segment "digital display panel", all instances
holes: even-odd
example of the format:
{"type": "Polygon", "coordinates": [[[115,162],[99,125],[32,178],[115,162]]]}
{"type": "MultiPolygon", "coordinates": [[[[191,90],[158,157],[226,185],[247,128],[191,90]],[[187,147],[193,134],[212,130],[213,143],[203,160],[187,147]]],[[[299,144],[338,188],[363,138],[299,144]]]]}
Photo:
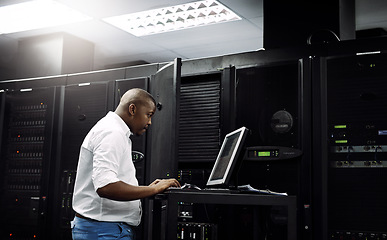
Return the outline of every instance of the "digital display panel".
{"type": "Polygon", "coordinates": [[[260,157],[270,156],[270,154],[271,156],[270,151],[259,151],[257,155],[260,157]]]}

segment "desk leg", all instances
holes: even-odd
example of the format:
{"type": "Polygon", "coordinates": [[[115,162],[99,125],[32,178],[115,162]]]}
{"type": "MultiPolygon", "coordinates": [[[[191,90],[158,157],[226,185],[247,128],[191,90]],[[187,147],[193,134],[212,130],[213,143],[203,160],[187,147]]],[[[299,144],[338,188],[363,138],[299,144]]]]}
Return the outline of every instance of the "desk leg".
{"type": "Polygon", "coordinates": [[[167,218],[166,218],[168,222],[166,228],[166,233],[165,235],[167,240],[173,240],[177,239],[177,229],[178,223],[177,225],[178,213],[178,202],[175,198],[170,196],[168,200],[166,202],[166,208],[167,218]]]}
{"type": "Polygon", "coordinates": [[[294,203],[288,205],[288,240],[297,240],[297,221],[296,204],[294,200],[294,203]]]}
{"type": "Polygon", "coordinates": [[[152,210],[153,215],[151,219],[151,227],[150,225],[151,232],[148,236],[149,239],[159,240],[163,239],[161,233],[162,226],[161,226],[163,222],[162,219],[162,200],[156,199],[154,200],[150,200],[150,202],[153,202],[153,212],[152,210]]]}

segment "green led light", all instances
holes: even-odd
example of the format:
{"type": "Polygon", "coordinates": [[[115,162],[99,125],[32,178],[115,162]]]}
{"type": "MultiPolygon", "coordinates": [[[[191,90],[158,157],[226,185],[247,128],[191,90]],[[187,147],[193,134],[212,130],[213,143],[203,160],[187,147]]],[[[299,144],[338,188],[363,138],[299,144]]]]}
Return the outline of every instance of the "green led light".
{"type": "Polygon", "coordinates": [[[270,156],[270,151],[265,151],[263,152],[258,152],[258,156],[260,157],[265,156],[270,156]]]}
{"type": "Polygon", "coordinates": [[[348,141],[346,140],[336,140],[335,143],[339,144],[348,143],[348,141]]]}
{"type": "Polygon", "coordinates": [[[337,129],[342,129],[347,128],[347,125],[335,125],[334,128],[337,129]]]}

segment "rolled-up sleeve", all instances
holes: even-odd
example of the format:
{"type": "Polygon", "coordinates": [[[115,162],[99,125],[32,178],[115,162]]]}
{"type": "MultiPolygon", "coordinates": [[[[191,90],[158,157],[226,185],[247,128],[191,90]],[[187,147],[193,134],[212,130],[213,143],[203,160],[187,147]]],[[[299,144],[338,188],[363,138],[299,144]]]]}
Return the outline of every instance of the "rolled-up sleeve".
{"type": "Polygon", "coordinates": [[[93,157],[93,170],[92,177],[93,183],[95,190],[96,190],[109,184],[120,181],[121,180],[117,177],[119,170],[120,165],[119,163],[123,153],[128,150],[124,148],[128,146],[123,144],[126,141],[122,133],[116,132],[106,132],[99,135],[97,141],[91,141],[97,143],[93,146],[89,146],[93,149],[94,154],[93,157]]]}

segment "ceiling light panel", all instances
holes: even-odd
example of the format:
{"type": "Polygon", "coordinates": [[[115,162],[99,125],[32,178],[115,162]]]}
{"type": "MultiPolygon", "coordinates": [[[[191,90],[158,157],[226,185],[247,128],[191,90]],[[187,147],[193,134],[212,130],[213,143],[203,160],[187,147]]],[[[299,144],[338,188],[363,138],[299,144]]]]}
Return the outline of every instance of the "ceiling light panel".
{"type": "Polygon", "coordinates": [[[72,23],[88,20],[91,18],[60,3],[49,0],[35,0],[16,4],[0,7],[0,34],[4,34],[24,31],[62,25],[72,23]]]}
{"type": "Polygon", "coordinates": [[[154,34],[178,30],[195,27],[231,21],[240,20],[241,18],[229,9],[217,1],[212,1],[206,0],[204,1],[200,1],[162,8],[146,11],[105,18],[104,21],[136,36],[141,36],[154,34]]]}

